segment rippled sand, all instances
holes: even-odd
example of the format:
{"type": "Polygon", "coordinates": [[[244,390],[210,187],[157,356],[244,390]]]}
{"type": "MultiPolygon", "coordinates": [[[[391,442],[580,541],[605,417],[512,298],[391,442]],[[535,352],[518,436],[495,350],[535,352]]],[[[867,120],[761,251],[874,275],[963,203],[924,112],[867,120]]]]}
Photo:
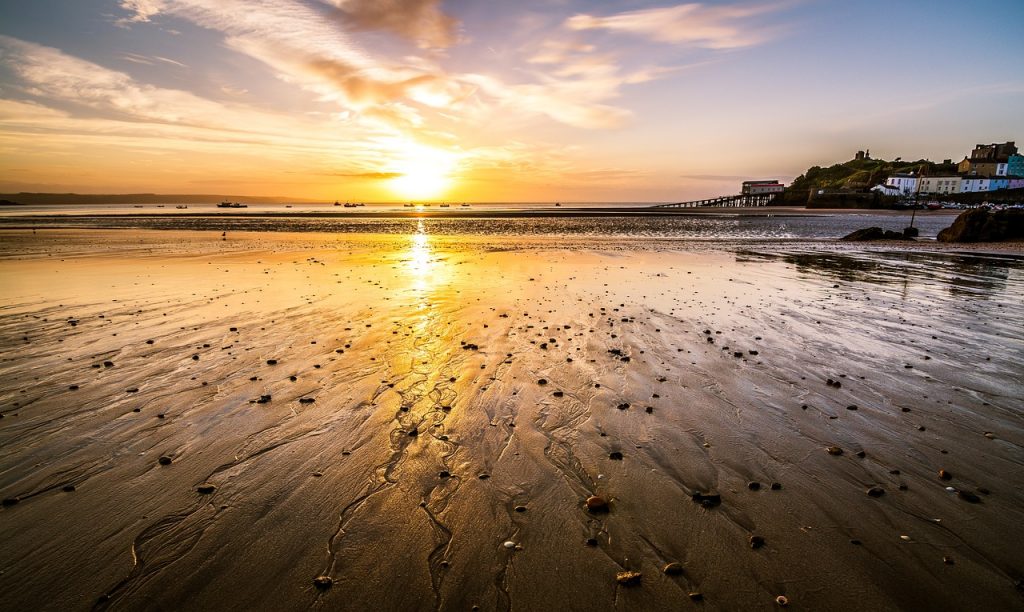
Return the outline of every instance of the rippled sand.
{"type": "Polygon", "coordinates": [[[242,234],[57,230],[0,233],[0,496],[0,591],[5,609],[138,609],[555,610],[770,609],[781,594],[793,609],[1019,609],[1022,605],[1020,525],[1024,524],[1024,263],[1019,258],[859,248],[750,249],[658,243],[622,245],[600,240],[472,240],[428,235],[242,234]],[[584,502],[594,494],[609,501],[608,513],[588,513],[584,502]],[[619,585],[616,574],[640,571],[640,584],[619,585]],[[662,573],[674,561],[682,574],[662,573]]]}

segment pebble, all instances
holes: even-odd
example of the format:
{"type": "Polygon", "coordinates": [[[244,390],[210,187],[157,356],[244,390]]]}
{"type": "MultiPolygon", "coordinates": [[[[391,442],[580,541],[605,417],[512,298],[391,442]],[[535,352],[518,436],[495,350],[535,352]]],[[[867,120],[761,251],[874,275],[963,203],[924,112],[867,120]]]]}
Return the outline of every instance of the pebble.
{"type": "Polygon", "coordinates": [[[333,579],[328,576],[323,575],[315,578],[313,581],[314,586],[318,589],[323,590],[329,589],[333,584],[333,579]]]}
{"type": "Polygon", "coordinates": [[[778,595],[775,600],[776,604],[782,607],[786,607],[790,604],[788,598],[782,595],[778,595]]]}
{"type": "Polygon", "coordinates": [[[601,512],[607,512],[609,509],[608,501],[602,497],[594,495],[587,498],[586,505],[587,510],[594,513],[601,512]]]}
{"type": "Polygon", "coordinates": [[[315,398],[300,398],[299,401],[300,404],[308,404],[313,403],[315,402],[315,398]]]}
{"type": "Polygon", "coordinates": [[[959,490],[956,495],[961,499],[970,503],[981,503],[981,499],[977,495],[972,492],[964,490],[959,490]]]}
{"type": "Polygon", "coordinates": [[[205,483],[200,485],[196,488],[197,492],[203,494],[210,494],[214,492],[217,488],[214,484],[205,483]]]}
{"type": "Polygon", "coordinates": [[[439,478],[445,479],[450,477],[451,473],[447,470],[443,470],[439,472],[439,478]]]}
{"type": "Polygon", "coordinates": [[[594,547],[598,546],[598,540],[595,538],[590,537],[585,540],[585,544],[588,546],[594,547]]]}
{"type": "Polygon", "coordinates": [[[509,549],[514,549],[516,546],[515,542],[511,541],[505,541],[503,544],[504,548],[509,549]]]}
{"type": "Polygon", "coordinates": [[[781,483],[776,482],[772,482],[774,483],[771,483],[770,489],[774,491],[780,490],[783,488],[782,487],[781,483]]]}
{"type": "Polygon", "coordinates": [[[632,586],[639,585],[642,579],[642,575],[640,572],[628,571],[623,572],[616,573],[616,579],[619,584],[626,586],[632,586]]]}
{"type": "Polygon", "coordinates": [[[697,602],[702,601],[703,599],[703,594],[699,592],[693,591],[695,592],[690,592],[689,591],[688,596],[692,601],[697,602]]]}
{"type": "Polygon", "coordinates": [[[706,508],[710,508],[715,507],[721,504],[721,498],[720,494],[716,494],[710,493],[706,494],[699,492],[694,492],[691,496],[692,501],[699,503],[706,508]]]}
{"type": "Polygon", "coordinates": [[[756,491],[760,490],[761,486],[760,482],[752,481],[747,484],[748,489],[752,491],[756,491]]]}
{"type": "Polygon", "coordinates": [[[614,460],[622,460],[623,458],[623,454],[618,451],[614,451],[609,454],[609,459],[614,460]]]}
{"type": "Polygon", "coordinates": [[[866,491],[868,496],[876,498],[880,497],[885,494],[885,490],[880,487],[872,487],[866,491]]]}
{"type": "Polygon", "coordinates": [[[545,379],[542,378],[537,381],[538,386],[539,385],[545,385],[549,382],[545,379]]]}
{"type": "Polygon", "coordinates": [[[683,564],[676,562],[671,562],[664,566],[663,571],[664,574],[672,576],[675,575],[681,575],[684,571],[683,564]]]}
{"type": "Polygon", "coordinates": [[[843,450],[839,447],[835,446],[831,446],[826,448],[826,450],[829,454],[834,456],[838,456],[843,454],[843,450]]]}
{"type": "Polygon", "coordinates": [[[758,549],[764,546],[765,540],[763,536],[755,535],[751,535],[748,539],[748,543],[752,549],[758,549]]]}
{"type": "Polygon", "coordinates": [[[2,499],[2,506],[6,507],[15,505],[20,502],[20,498],[16,497],[10,497],[2,499]]]}
{"type": "Polygon", "coordinates": [[[159,457],[158,462],[161,465],[170,465],[173,461],[172,457],[164,455],[159,457]]]}
{"type": "Polygon", "coordinates": [[[278,363],[276,359],[268,359],[266,362],[267,365],[275,365],[278,363]]]}
{"type": "Polygon", "coordinates": [[[955,564],[955,560],[951,557],[947,556],[943,556],[943,563],[949,565],[953,565],[955,564]]]}
{"type": "Polygon", "coordinates": [[[514,508],[514,511],[519,513],[523,513],[527,511],[527,507],[525,506],[519,505],[514,508]]]}
{"type": "Polygon", "coordinates": [[[945,480],[947,481],[952,479],[952,474],[943,468],[938,471],[938,476],[941,480],[945,480]]]}

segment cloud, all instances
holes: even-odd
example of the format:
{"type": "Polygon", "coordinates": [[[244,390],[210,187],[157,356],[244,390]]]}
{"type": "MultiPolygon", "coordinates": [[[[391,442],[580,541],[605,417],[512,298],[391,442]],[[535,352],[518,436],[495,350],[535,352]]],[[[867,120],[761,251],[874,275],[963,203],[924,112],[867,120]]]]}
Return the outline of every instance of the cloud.
{"type": "Polygon", "coordinates": [[[699,3],[689,3],[673,6],[631,11],[603,17],[581,14],[569,18],[565,23],[566,28],[574,31],[601,30],[644,36],[660,42],[680,44],[709,49],[732,49],[752,46],[765,42],[769,37],[769,30],[751,22],[751,18],[778,11],[786,5],[778,3],[737,5],[711,6],[699,3]]]}
{"type": "Polygon", "coordinates": [[[443,12],[440,6],[440,0],[322,0],[335,7],[342,13],[352,28],[358,30],[379,30],[388,31],[412,41],[422,48],[446,48],[452,46],[458,39],[458,20],[443,12]]]}

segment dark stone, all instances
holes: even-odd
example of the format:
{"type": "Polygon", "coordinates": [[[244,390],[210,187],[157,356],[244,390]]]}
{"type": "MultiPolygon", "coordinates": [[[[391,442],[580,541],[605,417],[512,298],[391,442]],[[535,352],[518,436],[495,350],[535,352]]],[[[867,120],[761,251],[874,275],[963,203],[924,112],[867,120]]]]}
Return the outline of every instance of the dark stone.
{"type": "Polygon", "coordinates": [[[62,487],[62,491],[67,492],[72,492],[76,491],[76,486],[72,484],[67,484],[62,487]]]}
{"type": "Polygon", "coordinates": [[[682,564],[677,562],[671,562],[663,567],[663,573],[670,576],[680,575],[684,573],[684,568],[682,564]]]}
{"type": "Polygon", "coordinates": [[[940,469],[938,473],[938,477],[942,480],[946,480],[947,481],[952,479],[952,474],[946,470],[944,469],[940,469]]]}
{"type": "Polygon", "coordinates": [[[450,477],[451,476],[450,472],[446,470],[443,470],[439,472],[439,478],[445,479],[450,477]]]}
{"type": "Polygon", "coordinates": [[[939,232],[937,239],[941,242],[982,242],[1016,240],[1024,239],[1024,210],[1012,209],[991,212],[982,208],[965,211],[959,216],[950,227],[939,232]]]}
{"type": "Polygon", "coordinates": [[[630,403],[621,403],[617,405],[617,409],[621,410],[625,410],[629,408],[630,407],[630,403]]]}
{"type": "Polygon", "coordinates": [[[964,490],[959,490],[956,495],[961,499],[970,503],[981,503],[981,499],[977,495],[970,491],[964,490]]]}
{"type": "Polygon", "coordinates": [[[751,535],[748,539],[749,544],[752,549],[758,549],[764,546],[765,542],[764,537],[757,535],[751,535]]]}
{"type": "Polygon", "coordinates": [[[618,451],[614,451],[609,454],[609,459],[614,460],[622,460],[623,458],[623,454],[618,451]]]}
{"type": "Polygon", "coordinates": [[[863,241],[886,240],[901,240],[905,239],[904,234],[888,230],[884,230],[880,227],[871,227],[854,231],[840,239],[843,241],[863,241]]]}
{"type": "Polygon", "coordinates": [[[276,359],[268,359],[266,362],[267,365],[275,365],[278,363],[276,359]]]}
{"type": "Polygon", "coordinates": [[[2,506],[7,507],[15,505],[20,502],[20,498],[16,497],[10,497],[2,499],[2,506]]]}
{"type": "Polygon", "coordinates": [[[707,494],[696,491],[691,496],[692,501],[699,503],[706,508],[710,508],[715,507],[721,504],[721,498],[720,494],[708,493],[707,494]]]}
{"type": "Polygon", "coordinates": [[[883,496],[886,492],[880,487],[872,487],[866,491],[868,496],[876,498],[883,496]]]}
{"type": "Polygon", "coordinates": [[[527,511],[527,507],[521,505],[514,507],[514,511],[518,513],[523,513],[527,511]]]}
{"type": "Polygon", "coordinates": [[[317,576],[313,581],[314,586],[318,589],[322,590],[326,590],[330,588],[333,584],[333,579],[328,576],[317,576]]]}
{"type": "Polygon", "coordinates": [[[609,510],[608,502],[602,497],[596,495],[588,497],[585,503],[587,510],[593,513],[606,512],[609,510]]]}
{"type": "Polygon", "coordinates": [[[161,465],[168,465],[172,464],[173,460],[171,456],[169,456],[164,455],[159,457],[158,462],[161,465]]]}
{"type": "Polygon", "coordinates": [[[834,456],[839,456],[843,454],[843,450],[839,447],[835,446],[831,446],[826,448],[827,453],[834,456]]]}
{"type": "Polygon", "coordinates": [[[752,481],[747,484],[748,489],[752,491],[756,491],[760,490],[761,486],[760,482],[752,481]]]}
{"type": "Polygon", "coordinates": [[[315,398],[311,398],[305,397],[307,398],[300,398],[299,401],[300,404],[308,404],[313,403],[315,402],[315,398]]]}
{"type": "Polygon", "coordinates": [[[217,487],[215,485],[206,483],[199,485],[196,489],[198,493],[205,494],[211,494],[215,491],[217,487]]]}

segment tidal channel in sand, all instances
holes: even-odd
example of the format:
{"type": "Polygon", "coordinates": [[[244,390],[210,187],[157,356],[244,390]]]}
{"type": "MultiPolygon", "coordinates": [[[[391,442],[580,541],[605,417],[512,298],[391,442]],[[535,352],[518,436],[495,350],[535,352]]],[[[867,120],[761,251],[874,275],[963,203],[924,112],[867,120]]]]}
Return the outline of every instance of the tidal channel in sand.
{"type": "Polygon", "coordinates": [[[571,250],[565,240],[434,236],[421,227],[409,234],[232,233],[130,230],[4,230],[0,237],[0,583],[5,610],[157,609],[532,610],[769,610],[782,595],[793,610],[1022,609],[1024,505],[1024,262],[1017,256],[825,245],[699,244],[573,237],[571,250]],[[587,511],[590,495],[605,498],[608,512],[587,511]],[[634,585],[616,581],[627,570],[642,574],[634,585]]]}

